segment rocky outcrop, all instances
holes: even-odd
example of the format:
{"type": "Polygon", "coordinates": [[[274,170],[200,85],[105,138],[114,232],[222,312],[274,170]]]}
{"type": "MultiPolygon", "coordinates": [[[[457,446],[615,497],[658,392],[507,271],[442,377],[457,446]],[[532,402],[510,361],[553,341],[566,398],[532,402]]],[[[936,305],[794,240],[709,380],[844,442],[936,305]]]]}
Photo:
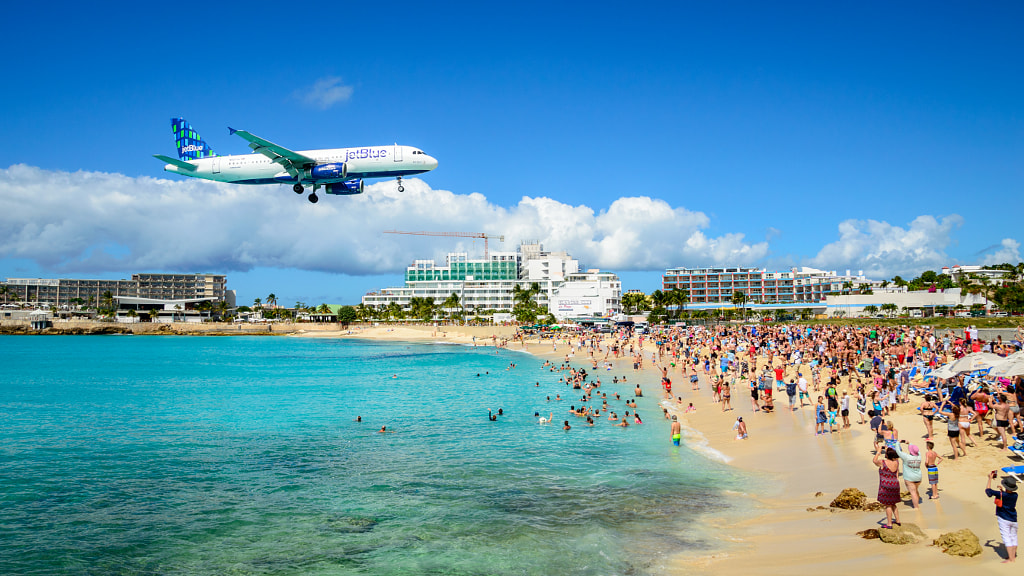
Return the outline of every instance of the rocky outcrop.
{"type": "Polygon", "coordinates": [[[955,556],[973,557],[982,554],[982,549],[978,538],[970,529],[963,529],[959,531],[943,534],[933,541],[933,545],[942,548],[944,553],[955,556]]]}
{"type": "Polygon", "coordinates": [[[906,523],[901,526],[895,525],[891,528],[878,528],[879,539],[887,544],[906,545],[919,543],[926,537],[925,533],[916,525],[911,523],[906,523]]]}
{"type": "Polygon", "coordinates": [[[864,539],[879,539],[879,529],[867,529],[856,533],[859,536],[864,539]]]}
{"type": "Polygon", "coordinates": [[[858,489],[854,488],[848,488],[843,490],[831,503],[831,507],[849,510],[859,510],[863,509],[867,502],[866,495],[858,489]]]}

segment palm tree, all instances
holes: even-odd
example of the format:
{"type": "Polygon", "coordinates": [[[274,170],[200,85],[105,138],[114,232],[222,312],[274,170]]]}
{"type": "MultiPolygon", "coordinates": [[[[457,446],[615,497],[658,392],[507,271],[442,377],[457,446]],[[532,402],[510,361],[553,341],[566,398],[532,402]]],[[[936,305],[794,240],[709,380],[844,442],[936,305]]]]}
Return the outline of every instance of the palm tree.
{"type": "Polygon", "coordinates": [[[657,308],[658,307],[664,308],[668,303],[668,294],[660,290],[656,290],[651,294],[650,298],[652,305],[657,308]]]}
{"type": "Polygon", "coordinates": [[[6,285],[0,285],[0,292],[4,297],[4,303],[6,304],[8,300],[8,296],[11,292],[10,288],[5,284],[6,285]]]}
{"type": "Polygon", "coordinates": [[[848,295],[852,289],[853,285],[854,284],[850,281],[845,281],[842,285],[843,293],[848,295]]]}
{"type": "Polygon", "coordinates": [[[737,290],[733,292],[730,300],[733,305],[741,308],[743,313],[743,319],[746,320],[746,309],[747,295],[743,291],[737,290]]]}
{"type": "Polygon", "coordinates": [[[277,302],[277,298],[275,293],[271,293],[267,296],[266,300],[266,304],[271,307],[276,307],[277,302]]]}
{"type": "Polygon", "coordinates": [[[258,297],[254,299],[254,303],[253,308],[256,309],[262,308],[262,300],[258,297]]]}
{"type": "Polygon", "coordinates": [[[452,310],[460,308],[460,299],[457,293],[452,292],[450,296],[443,302],[442,307],[447,310],[450,315],[454,315],[453,314],[452,310]]]}
{"type": "Polygon", "coordinates": [[[629,314],[636,314],[643,310],[648,308],[648,299],[645,294],[637,292],[633,292],[623,295],[622,300],[622,304],[624,311],[629,314]]]}
{"type": "MultiPolygon", "coordinates": [[[[174,306],[175,314],[173,319],[176,319],[178,313],[183,311],[182,310],[182,305],[180,304],[175,304],[174,306]]],[[[181,319],[184,320],[184,318],[181,319]]]]}
{"type": "Polygon", "coordinates": [[[152,322],[159,316],[159,310],[160,309],[154,308],[147,310],[147,314],[149,318],[149,321],[152,322]]]}
{"type": "Polygon", "coordinates": [[[864,312],[872,316],[878,312],[878,307],[874,305],[869,305],[864,307],[864,312]]]}
{"type": "Polygon", "coordinates": [[[675,288],[668,292],[667,296],[668,300],[667,303],[676,306],[676,316],[678,319],[688,300],[688,290],[675,288]]]}

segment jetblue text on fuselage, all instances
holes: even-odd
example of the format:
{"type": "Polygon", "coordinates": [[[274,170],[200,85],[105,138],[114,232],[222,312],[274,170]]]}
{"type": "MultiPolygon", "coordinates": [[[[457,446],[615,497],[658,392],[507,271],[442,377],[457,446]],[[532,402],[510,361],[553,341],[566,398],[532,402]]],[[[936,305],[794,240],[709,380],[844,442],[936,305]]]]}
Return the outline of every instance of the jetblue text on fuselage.
{"type": "Polygon", "coordinates": [[[346,156],[346,160],[373,158],[382,158],[387,156],[387,152],[385,149],[373,148],[358,148],[360,149],[348,150],[346,156]]]}

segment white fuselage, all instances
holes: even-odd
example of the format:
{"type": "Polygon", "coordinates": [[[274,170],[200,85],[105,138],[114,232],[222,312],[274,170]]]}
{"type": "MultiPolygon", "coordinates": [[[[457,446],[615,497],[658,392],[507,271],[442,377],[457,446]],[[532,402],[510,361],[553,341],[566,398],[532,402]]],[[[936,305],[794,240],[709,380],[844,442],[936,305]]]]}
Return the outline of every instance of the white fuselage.
{"type": "Polygon", "coordinates": [[[163,170],[183,175],[222,182],[245,184],[264,184],[297,182],[323,184],[351,179],[400,177],[425,173],[437,167],[437,160],[416,148],[396,145],[299,151],[297,152],[316,161],[318,165],[345,163],[348,172],[344,178],[316,178],[307,171],[298,178],[285,171],[281,165],[258,153],[239,155],[218,156],[187,161],[191,165],[196,166],[196,170],[190,171],[171,164],[166,164],[163,170]]]}

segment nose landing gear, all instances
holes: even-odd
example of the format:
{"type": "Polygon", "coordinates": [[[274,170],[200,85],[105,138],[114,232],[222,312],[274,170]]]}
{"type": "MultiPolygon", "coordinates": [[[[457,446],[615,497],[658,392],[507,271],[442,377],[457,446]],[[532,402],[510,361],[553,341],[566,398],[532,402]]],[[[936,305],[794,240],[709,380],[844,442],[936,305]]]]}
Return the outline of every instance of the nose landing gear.
{"type": "Polygon", "coordinates": [[[399,193],[400,193],[404,192],[404,188],[402,184],[402,178],[403,177],[399,176],[395,178],[397,178],[397,182],[398,186],[397,188],[399,193]]]}
{"type": "Polygon", "coordinates": [[[304,192],[304,188],[302,184],[301,183],[297,183],[293,185],[293,191],[297,194],[301,194],[304,192]]]}

